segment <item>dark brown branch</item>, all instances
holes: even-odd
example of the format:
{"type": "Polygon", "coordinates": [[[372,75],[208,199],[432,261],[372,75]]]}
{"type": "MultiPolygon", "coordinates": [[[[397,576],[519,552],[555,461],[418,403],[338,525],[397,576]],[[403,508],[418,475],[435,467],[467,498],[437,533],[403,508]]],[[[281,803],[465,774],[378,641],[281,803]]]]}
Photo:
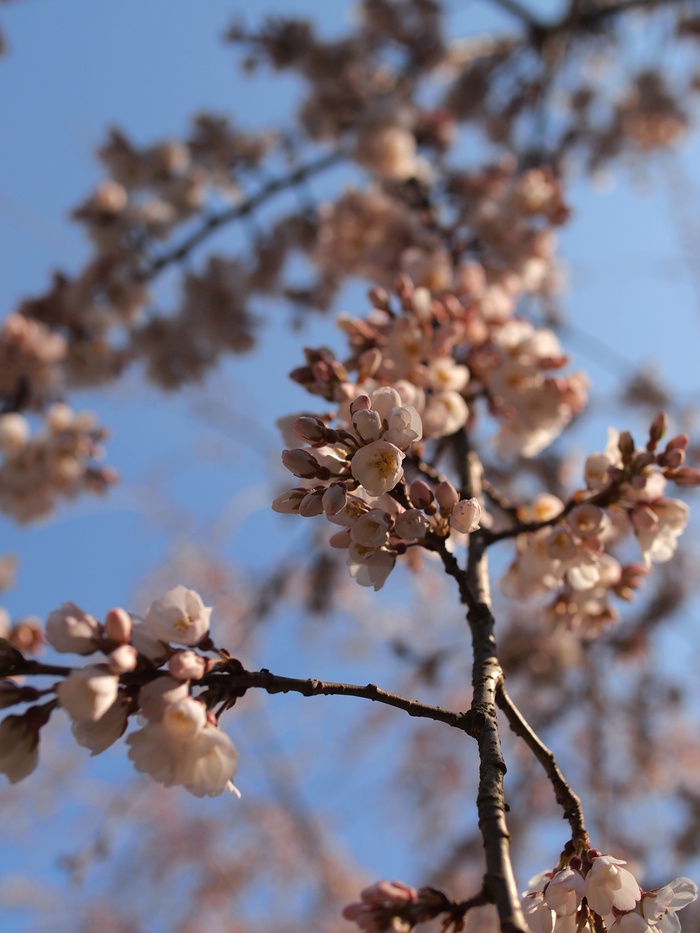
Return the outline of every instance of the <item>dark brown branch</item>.
{"type": "Polygon", "coordinates": [[[295,186],[339,163],[347,157],[343,150],[334,150],[315,160],[299,166],[286,175],[272,180],[266,184],[255,194],[230,208],[208,217],[199,228],[184,239],[181,243],[152,260],[141,273],[141,278],[145,281],[151,281],[166,267],[184,259],[198,246],[221,227],[250,215],[263,204],[279,193],[295,186]]]}
{"type": "Polygon", "coordinates": [[[214,688],[218,699],[225,700],[227,695],[233,699],[249,688],[261,688],[272,694],[294,692],[307,697],[325,695],[355,696],[398,708],[414,717],[426,718],[441,722],[453,727],[465,730],[465,714],[427,705],[384,690],[373,684],[361,685],[322,681],[315,679],[300,679],[276,675],[265,669],[255,672],[244,671],[238,672],[218,672],[215,668],[199,683],[214,688]]]}
{"type": "Polygon", "coordinates": [[[567,782],[557,764],[554,754],[539,738],[510,698],[502,680],[496,690],[496,702],[505,715],[512,731],[523,739],[545,771],[553,787],[557,803],[563,808],[563,816],[570,825],[573,839],[579,840],[589,848],[588,838],[580,800],[567,782]]]}
{"type": "MultiPolygon", "coordinates": [[[[468,732],[477,740],[480,761],[477,807],[486,860],[485,886],[498,911],[502,933],[527,933],[528,928],[523,914],[511,860],[509,834],[505,816],[506,808],[503,781],[506,767],[501,750],[496,705],[496,692],[504,677],[497,654],[491,605],[484,534],[477,530],[470,537],[468,562],[466,572],[460,569],[455,558],[444,547],[438,549],[447,573],[458,581],[463,602],[468,606],[468,620],[471,631],[474,655],[472,679],[473,695],[470,710],[466,715],[468,732]]],[[[462,433],[460,441],[455,437],[454,452],[459,463],[463,493],[481,498],[481,465],[474,453],[469,451],[466,434],[462,433]]]]}

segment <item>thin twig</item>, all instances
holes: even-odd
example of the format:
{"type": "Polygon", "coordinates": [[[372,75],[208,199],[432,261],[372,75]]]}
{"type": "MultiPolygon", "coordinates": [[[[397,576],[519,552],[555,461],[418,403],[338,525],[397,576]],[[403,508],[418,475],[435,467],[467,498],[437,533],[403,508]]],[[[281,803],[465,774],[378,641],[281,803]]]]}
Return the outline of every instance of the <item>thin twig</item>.
{"type": "Polygon", "coordinates": [[[588,847],[588,836],[585,824],[580,800],[567,782],[558,766],[553,752],[542,742],[508,695],[502,680],[496,690],[496,702],[505,715],[512,731],[523,739],[545,771],[552,785],[557,802],[563,808],[563,816],[570,824],[573,839],[579,840],[588,847]]]}
{"type": "Polygon", "coordinates": [[[266,184],[257,192],[245,200],[225,210],[210,216],[192,233],[179,244],[153,260],[142,270],[140,276],[142,280],[149,281],[156,277],[164,268],[185,258],[198,246],[217,230],[226,225],[249,215],[264,203],[280,192],[293,187],[313,176],[343,161],[347,154],[341,150],[333,150],[316,160],[300,165],[285,176],[273,179],[266,184]]]}
{"type": "Polygon", "coordinates": [[[428,705],[384,690],[373,684],[359,685],[335,682],[328,682],[315,679],[300,679],[276,675],[264,669],[259,671],[221,672],[214,670],[207,675],[200,683],[215,689],[217,698],[225,698],[227,694],[233,699],[249,688],[261,688],[272,694],[294,692],[307,697],[325,695],[355,696],[398,708],[414,717],[426,718],[441,722],[453,727],[465,730],[465,714],[428,705]]]}

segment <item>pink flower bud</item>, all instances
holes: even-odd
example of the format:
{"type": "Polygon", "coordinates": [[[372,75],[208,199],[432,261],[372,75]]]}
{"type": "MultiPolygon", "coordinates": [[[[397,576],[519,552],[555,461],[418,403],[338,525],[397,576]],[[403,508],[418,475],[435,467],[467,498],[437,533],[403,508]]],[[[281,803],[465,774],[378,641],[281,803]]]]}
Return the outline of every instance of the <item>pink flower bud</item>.
{"type": "Polygon", "coordinates": [[[459,495],[456,489],[448,480],[444,480],[435,487],[435,497],[441,510],[445,515],[449,515],[459,500],[459,495]]]}
{"type": "Polygon", "coordinates": [[[121,608],[114,608],[107,613],[104,624],[105,634],[109,640],[118,644],[128,644],[130,640],[132,628],[132,621],[128,612],[121,608]]]}
{"type": "Polygon", "coordinates": [[[416,509],[410,509],[401,513],[396,517],[395,524],[395,532],[402,538],[406,540],[416,540],[424,537],[429,529],[430,526],[428,520],[422,512],[416,509]]]}
{"type": "Polygon", "coordinates": [[[138,653],[132,645],[122,644],[108,655],[108,663],[109,669],[113,674],[118,675],[134,670],[137,664],[138,658],[138,653]]]}
{"type": "Polygon", "coordinates": [[[674,472],[671,477],[674,482],[679,486],[692,487],[700,485],[700,470],[688,467],[682,467],[674,472]]]}
{"type": "Polygon", "coordinates": [[[312,444],[322,444],[326,442],[327,428],[323,421],[319,418],[311,416],[302,416],[296,419],[292,427],[294,434],[302,440],[312,444]]]}
{"type": "Polygon", "coordinates": [[[296,476],[304,478],[311,478],[317,475],[319,468],[319,464],[309,451],[303,448],[296,448],[291,450],[285,449],[282,453],[282,461],[285,467],[296,476]]]}
{"type": "Polygon", "coordinates": [[[206,672],[207,668],[207,660],[203,657],[190,650],[182,650],[174,653],[171,657],[168,663],[168,669],[170,674],[175,678],[179,680],[200,680],[206,672]]]}
{"type": "Polygon", "coordinates": [[[312,517],[323,513],[323,495],[319,492],[310,492],[301,501],[299,507],[299,514],[305,517],[312,517]]]}
{"type": "Polygon", "coordinates": [[[416,479],[410,484],[409,491],[410,499],[413,505],[419,509],[424,509],[433,503],[433,492],[427,482],[422,479],[416,479]]]}
{"type": "Polygon", "coordinates": [[[353,415],[360,411],[371,409],[371,402],[369,396],[364,394],[356,397],[352,402],[350,406],[350,414],[353,415]]]}
{"type": "Polygon", "coordinates": [[[300,503],[307,494],[306,490],[296,488],[288,490],[273,500],[271,507],[276,512],[280,514],[297,514],[299,511],[300,503]]]}

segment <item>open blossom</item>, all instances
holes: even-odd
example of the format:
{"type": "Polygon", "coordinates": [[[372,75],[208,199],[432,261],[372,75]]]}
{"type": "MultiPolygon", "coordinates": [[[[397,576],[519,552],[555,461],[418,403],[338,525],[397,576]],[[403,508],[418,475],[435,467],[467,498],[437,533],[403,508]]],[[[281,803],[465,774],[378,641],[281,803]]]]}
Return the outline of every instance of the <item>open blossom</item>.
{"type": "Polygon", "coordinates": [[[361,448],[355,453],[351,462],[351,468],[353,476],[367,491],[372,496],[379,496],[393,489],[403,477],[403,468],[402,464],[405,454],[395,445],[383,440],[377,440],[361,448]]]}
{"type": "Polygon", "coordinates": [[[45,635],[47,640],[55,650],[63,653],[90,654],[97,650],[96,641],[100,633],[98,621],[72,602],[65,602],[48,616],[45,628],[45,635]]]}
{"type": "Polygon", "coordinates": [[[191,646],[198,644],[208,634],[211,607],[205,607],[199,594],[180,585],[168,590],[161,599],[151,604],[146,617],[146,624],[151,634],[162,641],[191,646]]]}
{"type": "Polygon", "coordinates": [[[72,671],[57,687],[57,693],[60,704],[74,721],[86,721],[95,722],[103,716],[116,700],[118,691],[118,677],[94,665],[90,665],[82,669],[72,671]]]}
{"type": "Polygon", "coordinates": [[[350,535],[352,541],[366,548],[377,548],[386,544],[391,523],[388,515],[380,509],[372,509],[359,517],[351,527],[350,535]]]}
{"type": "Polygon", "coordinates": [[[698,893],[697,885],[688,878],[681,877],[658,889],[646,893],[641,903],[641,913],[654,933],[680,933],[681,926],[677,916],[677,911],[683,908],[697,899],[698,893]]]}
{"type": "Polygon", "coordinates": [[[127,742],[130,746],[129,756],[136,770],[147,773],[157,781],[167,786],[181,784],[196,796],[216,796],[227,790],[236,791],[231,781],[236,771],[237,752],[229,737],[209,721],[204,705],[197,700],[186,696],[166,706],[160,721],[149,722],[142,728],[128,737],[127,742]]]}
{"type": "Polygon", "coordinates": [[[360,586],[373,587],[375,591],[382,588],[396,562],[396,554],[383,548],[379,549],[366,549],[363,554],[358,546],[354,546],[348,555],[347,562],[351,575],[360,586]]]}
{"type": "Polygon", "coordinates": [[[422,436],[422,423],[420,413],[412,406],[398,406],[390,410],[386,418],[388,427],[384,434],[384,439],[403,450],[407,450],[413,442],[421,440],[422,436]]]}
{"type": "Polygon", "coordinates": [[[640,899],[641,895],[639,884],[631,873],[622,867],[626,862],[607,855],[600,855],[593,859],[591,868],[585,879],[585,895],[592,910],[603,916],[609,915],[614,907],[622,911],[632,910],[640,899]]]}
{"type": "Polygon", "coordinates": [[[122,736],[126,729],[128,721],[129,702],[122,696],[118,696],[111,706],[96,721],[74,719],[71,727],[71,731],[78,744],[89,749],[92,756],[99,754],[108,748],[122,736]]]}
{"type": "Polygon", "coordinates": [[[682,500],[661,498],[644,506],[636,506],[632,512],[632,523],[644,558],[645,566],[650,567],[652,563],[663,563],[669,561],[674,555],[678,539],[683,532],[688,520],[688,507],[682,500]]]}

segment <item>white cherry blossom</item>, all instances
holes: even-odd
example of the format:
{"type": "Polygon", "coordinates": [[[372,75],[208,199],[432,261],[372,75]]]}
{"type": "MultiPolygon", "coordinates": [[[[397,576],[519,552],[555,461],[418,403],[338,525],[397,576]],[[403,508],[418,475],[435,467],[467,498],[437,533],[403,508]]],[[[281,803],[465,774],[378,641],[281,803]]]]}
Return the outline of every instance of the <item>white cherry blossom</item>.
{"type": "Polygon", "coordinates": [[[402,463],[405,456],[404,452],[394,445],[384,440],[379,440],[359,449],[354,455],[351,462],[351,468],[352,474],[371,496],[378,496],[393,489],[403,477],[403,468],[402,463]]]}
{"type": "Polygon", "coordinates": [[[154,637],[163,641],[190,646],[198,644],[208,633],[211,607],[206,607],[198,593],[180,584],[171,589],[159,600],[152,603],[147,613],[146,622],[149,631],[154,637]]]}
{"type": "Polygon", "coordinates": [[[66,711],[73,721],[84,721],[95,722],[103,716],[116,700],[118,691],[118,677],[95,665],[89,665],[82,669],[72,671],[57,687],[57,693],[60,704],[66,711]]]}

